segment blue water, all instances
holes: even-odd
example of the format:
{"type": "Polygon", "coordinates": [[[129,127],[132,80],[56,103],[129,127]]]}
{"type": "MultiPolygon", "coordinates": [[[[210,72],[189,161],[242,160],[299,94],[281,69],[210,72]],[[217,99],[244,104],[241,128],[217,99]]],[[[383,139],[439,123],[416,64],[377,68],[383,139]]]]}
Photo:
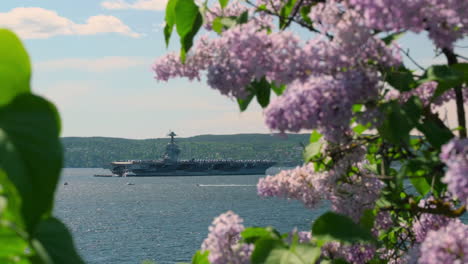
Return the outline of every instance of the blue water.
{"type": "Polygon", "coordinates": [[[65,222],[73,234],[76,246],[88,264],[116,264],[139,263],[146,259],[155,261],[159,264],[189,261],[194,252],[199,249],[202,242],[208,233],[208,228],[214,217],[229,210],[233,210],[245,220],[244,226],[273,226],[281,232],[287,232],[296,227],[300,230],[309,230],[312,221],[324,211],[320,210],[306,210],[298,201],[289,201],[272,198],[266,199],[257,196],[255,186],[260,176],[223,176],[181,177],[111,178],[93,177],[94,174],[107,174],[107,171],[99,169],[64,169],[61,181],[56,196],[55,214],[65,222]]]}

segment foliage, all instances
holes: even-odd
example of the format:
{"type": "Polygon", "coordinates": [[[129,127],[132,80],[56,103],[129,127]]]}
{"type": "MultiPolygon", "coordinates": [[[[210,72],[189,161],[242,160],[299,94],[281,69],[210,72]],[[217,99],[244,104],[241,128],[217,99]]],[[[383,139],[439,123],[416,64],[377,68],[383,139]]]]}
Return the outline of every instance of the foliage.
{"type": "Polygon", "coordinates": [[[0,239],[0,263],[84,263],[76,251],[70,233],[64,224],[52,216],[54,194],[62,166],[62,149],[59,136],[60,130],[60,121],[58,113],[54,105],[42,98],[31,93],[29,83],[31,72],[29,58],[23,46],[17,37],[11,31],[1,29],[0,34],[0,82],[2,86],[2,92],[0,96],[0,239]]]}
{"type": "MultiPolygon", "coordinates": [[[[209,6],[208,2],[200,4],[198,11],[194,11],[195,0],[174,0],[169,2],[168,10],[173,3],[192,7],[190,17],[204,16],[204,28],[215,33],[194,39],[201,26],[184,24],[184,32],[178,32],[182,41],[195,41],[195,45],[182,45],[181,55],[169,54],[157,60],[153,67],[156,79],[163,81],[178,77],[201,80],[201,74],[205,74],[208,86],[236,100],[241,111],[245,111],[255,96],[263,108],[267,126],[274,131],[297,132],[303,129],[313,130],[309,145],[303,149],[304,166],[260,179],[257,187],[258,195],[267,197],[274,196],[298,200],[311,210],[323,201],[329,201],[332,211],[322,215],[313,223],[311,239],[300,239],[299,231],[281,235],[269,227],[244,228],[240,217],[231,212],[221,215],[214,220],[202,248],[211,263],[415,263],[445,263],[468,262],[468,242],[463,238],[468,232],[468,226],[458,221],[465,213],[468,200],[468,145],[464,104],[468,94],[468,63],[461,63],[454,47],[455,41],[468,37],[468,4],[461,1],[422,0],[418,1],[393,0],[371,1],[364,0],[334,1],[225,1],[209,6]],[[425,31],[439,53],[446,57],[448,63],[423,68],[394,42],[404,34],[425,31]],[[451,127],[441,119],[437,107],[452,100],[456,102],[458,127],[451,127]],[[416,71],[404,65],[402,55],[406,56],[420,68],[416,71]],[[303,41],[293,32],[299,27],[310,32],[303,41]],[[451,241],[446,234],[453,234],[451,241]],[[440,236],[444,241],[435,241],[440,236]],[[270,99],[273,93],[278,97],[270,99]]],[[[172,15],[176,17],[184,14],[175,10],[172,15]]]]}

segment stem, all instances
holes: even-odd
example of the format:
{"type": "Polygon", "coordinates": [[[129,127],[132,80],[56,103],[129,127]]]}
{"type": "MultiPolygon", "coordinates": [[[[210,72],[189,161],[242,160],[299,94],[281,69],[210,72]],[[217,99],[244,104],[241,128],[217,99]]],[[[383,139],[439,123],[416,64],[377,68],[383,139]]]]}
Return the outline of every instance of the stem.
{"type": "MultiPolygon", "coordinates": [[[[464,107],[462,87],[461,85],[460,85],[453,88],[455,92],[458,122],[460,128],[459,133],[459,137],[462,138],[466,138],[467,136],[466,125],[466,119],[464,107]]],[[[448,65],[452,65],[458,63],[457,55],[451,50],[446,48],[442,49],[442,51],[445,55],[447,59],[448,63],[448,65]]]]}

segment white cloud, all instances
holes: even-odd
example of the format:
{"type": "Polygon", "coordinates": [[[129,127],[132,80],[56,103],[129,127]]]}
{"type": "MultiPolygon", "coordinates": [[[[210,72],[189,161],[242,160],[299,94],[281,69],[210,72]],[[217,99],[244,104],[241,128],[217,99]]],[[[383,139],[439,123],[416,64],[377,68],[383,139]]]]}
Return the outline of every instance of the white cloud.
{"type": "Polygon", "coordinates": [[[39,62],[34,65],[34,70],[43,71],[47,71],[70,70],[79,70],[93,72],[105,72],[119,70],[124,70],[132,67],[146,65],[150,68],[151,61],[146,58],[140,57],[132,57],[114,56],[109,57],[95,58],[69,58],[45,61],[39,62]]]}
{"type": "Polygon", "coordinates": [[[132,37],[140,37],[141,35],[133,31],[119,19],[113,16],[100,15],[89,17],[85,24],[79,24],[59,15],[54,11],[36,7],[19,7],[11,10],[5,13],[0,13],[0,26],[9,28],[13,30],[23,38],[28,39],[42,39],[60,35],[93,35],[103,33],[115,33],[132,37]]]}
{"type": "Polygon", "coordinates": [[[106,9],[115,10],[129,9],[146,10],[154,10],[159,11],[164,10],[166,6],[167,0],[139,0],[133,3],[128,3],[127,1],[123,0],[116,0],[112,1],[106,1],[101,3],[101,6],[106,9]]]}

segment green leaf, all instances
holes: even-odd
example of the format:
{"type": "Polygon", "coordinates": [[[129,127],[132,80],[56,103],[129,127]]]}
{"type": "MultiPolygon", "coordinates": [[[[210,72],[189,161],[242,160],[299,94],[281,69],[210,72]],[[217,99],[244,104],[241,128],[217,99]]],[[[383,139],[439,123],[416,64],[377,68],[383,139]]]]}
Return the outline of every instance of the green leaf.
{"type": "Polygon", "coordinates": [[[421,84],[430,81],[436,81],[438,84],[437,88],[433,96],[432,100],[436,99],[446,91],[451,88],[461,85],[464,81],[464,73],[459,71],[452,67],[447,65],[434,65],[429,67],[425,73],[426,78],[422,79],[419,83],[421,84]]]}
{"type": "Polygon", "coordinates": [[[448,141],[454,137],[454,135],[450,129],[446,127],[444,123],[439,119],[437,115],[426,115],[422,123],[417,126],[418,130],[422,132],[425,136],[428,142],[433,146],[438,149],[443,145],[447,143],[448,141]]]}
{"type": "Polygon", "coordinates": [[[255,242],[255,246],[251,256],[251,260],[252,264],[268,263],[270,262],[267,262],[269,256],[272,250],[276,248],[281,249],[286,247],[282,241],[278,239],[266,238],[261,238],[255,242]]]}
{"type": "Polygon", "coordinates": [[[223,29],[223,25],[221,21],[222,18],[218,17],[216,17],[213,21],[212,25],[212,29],[219,34],[221,34],[223,29]]]}
{"type": "Polygon", "coordinates": [[[252,93],[250,93],[246,98],[242,99],[239,99],[238,97],[237,101],[241,112],[245,111],[255,95],[252,93]]]}
{"type": "Polygon", "coordinates": [[[34,236],[42,245],[47,251],[47,253],[54,263],[81,264],[85,264],[81,258],[76,251],[73,241],[72,237],[65,225],[56,218],[51,217],[43,220],[40,222],[34,235],[34,236]]]}
{"type": "Polygon", "coordinates": [[[371,209],[366,209],[361,217],[360,222],[361,226],[370,231],[373,228],[375,220],[375,211],[371,209]]]}
{"type": "Polygon", "coordinates": [[[13,222],[17,227],[22,229],[24,228],[24,224],[23,220],[21,216],[21,198],[17,190],[13,184],[8,178],[5,172],[0,168],[0,197],[5,199],[6,204],[6,208],[4,208],[4,211],[0,210],[0,219],[13,222]]]}
{"type": "Polygon", "coordinates": [[[298,0],[288,0],[285,5],[284,5],[280,11],[280,19],[279,21],[280,25],[280,29],[284,29],[287,25],[288,24],[287,22],[289,19],[289,17],[297,1],[298,0]]]}
{"type": "Polygon", "coordinates": [[[356,125],[354,128],[353,126],[353,130],[356,134],[360,135],[368,129],[368,126],[365,126],[361,124],[356,125]]]}
{"type": "Polygon", "coordinates": [[[391,34],[386,37],[382,38],[382,40],[386,45],[390,45],[391,44],[395,41],[402,37],[405,33],[406,32],[398,32],[391,34]]]}
{"type": "Polygon", "coordinates": [[[192,258],[192,264],[210,264],[209,259],[208,261],[209,251],[203,251],[203,252],[199,250],[195,254],[192,258]]]}
{"type": "Polygon", "coordinates": [[[319,139],[322,138],[323,135],[316,130],[314,130],[311,134],[310,139],[310,143],[313,143],[318,142],[319,139]]]}
{"type": "Polygon", "coordinates": [[[278,95],[278,96],[283,94],[283,93],[286,89],[286,85],[282,84],[284,85],[278,85],[280,86],[276,85],[273,81],[273,83],[271,83],[271,87],[275,94],[278,95]]]}
{"type": "Polygon", "coordinates": [[[20,236],[10,228],[3,223],[0,226],[0,243],[1,247],[0,254],[0,260],[4,258],[8,259],[12,259],[16,257],[26,257],[26,250],[28,247],[28,243],[20,236]]]}
{"type": "Polygon", "coordinates": [[[398,90],[403,92],[404,91],[408,91],[414,88],[418,85],[416,81],[413,79],[413,75],[411,71],[403,66],[398,67],[397,69],[391,68],[388,69],[384,72],[385,80],[388,83],[393,87],[398,90]]]}
{"type": "Polygon", "coordinates": [[[200,28],[202,24],[203,19],[198,7],[193,0],[177,0],[175,7],[175,23],[178,34],[180,36],[181,48],[181,58],[182,62],[185,62],[186,54],[193,45],[193,39],[200,28]]]}
{"type": "Polygon", "coordinates": [[[410,180],[413,185],[420,194],[424,196],[430,191],[431,187],[425,178],[421,177],[416,177],[418,178],[410,178],[410,180]]]}
{"type": "Polygon", "coordinates": [[[266,79],[262,78],[260,81],[256,81],[252,82],[251,87],[253,88],[256,93],[257,100],[260,105],[264,108],[268,106],[270,100],[270,96],[271,92],[270,85],[266,79]]]}
{"type": "Polygon", "coordinates": [[[227,5],[229,1],[230,0],[219,0],[219,5],[220,3],[221,8],[225,8],[227,5]]]}
{"type": "Polygon", "coordinates": [[[306,6],[302,6],[300,10],[300,13],[302,18],[307,24],[312,25],[313,23],[311,19],[309,17],[310,12],[313,5],[310,5],[306,6]]]}
{"type": "Polygon", "coordinates": [[[413,128],[417,126],[422,112],[422,105],[419,99],[412,97],[405,104],[401,105],[398,102],[394,101],[385,104],[381,107],[381,111],[386,115],[381,125],[378,129],[383,138],[394,144],[409,143],[409,133],[413,128]]]}
{"type": "Polygon", "coordinates": [[[373,243],[374,241],[371,233],[367,230],[359,225],[355,223],[351,219],[346,216],[338,214],[331,212],[327,212],[319,217],[313,224],[312,228],[312,232],[313,236],[322,242],[337,241],[345,243],[354,243],[358,242],[367,243],[373,243]]]}
{"type": "Polygon", "coordinates": [[[264,262],[252,262],[255,263],[283,264],[315,264],[320,256],[321,252],[320,248],[313,247],[312,245],[299,244],[290,248],[284,247],[273,247],[266,257],[264,262]]]}
{"type": "Polygon", "coordinates": [[[244,24],[248,22],[248,13],[249,15],[248,11],[244,11],[236,20],[236,23],[239,24],[244,24]]]}
{"type": "Polygon", "coordinates": [[[250,227],[241,232],[241,236],[244,242],[249,243],[253,243],[259,239],[262,238],[271,238],[276,239],[274,238],[279,238],[276,232],[270,228],[254,227],[250,227]]]}
{"type": "Polygon", "coordinates": [[[164,33],[166,45],[166,47],[168,47],[171,35],[176,21],[175,18],[175,8],[177,1],[178,0],[169,0],[166,6],[165,21],[166,24],[164,28],[164,33]]]}
{"type": "Polygon", "coordinates": [[[308,162],[314,159],[317,155],[321,153],[321,150],[324,143],[319,141],[311,143],[305,148],[303,155],[304,161],[307,162],[308,162]]]}
{"type": "Polygon", "coordinates": [[[0,107],[12,101],[15,96],[21,94],[30,92],[30,83],[31,69],[29,57],[21,42],[13,32],[5,29],[0,29],[0,81],[1,85],[0,94],[0,107]]]}
{"type": "Polygon", "coordinates": [[[55,189],[62,166],[62,150],[59,137],[60,125],[59,117],[56,109],[51,103],[40,97],[28,94],[18,95],[9,105],[0,109],[0,165],[5,171],[21,196],[22,202],[21,211],[25,221],[26,229],[30,232],[34,230],[39,220],[43,217],[50,215],[52,209],[55,189]]]}
{"type": "Polygon", "coordinates": [[[468,63],[457,63],[459,64],[454,64],[450,66],[451,69],[456,71],[461,75],[459,76],[463,76],[463,78],[462,78],[465,83],[468,83],[468,63]]]}

